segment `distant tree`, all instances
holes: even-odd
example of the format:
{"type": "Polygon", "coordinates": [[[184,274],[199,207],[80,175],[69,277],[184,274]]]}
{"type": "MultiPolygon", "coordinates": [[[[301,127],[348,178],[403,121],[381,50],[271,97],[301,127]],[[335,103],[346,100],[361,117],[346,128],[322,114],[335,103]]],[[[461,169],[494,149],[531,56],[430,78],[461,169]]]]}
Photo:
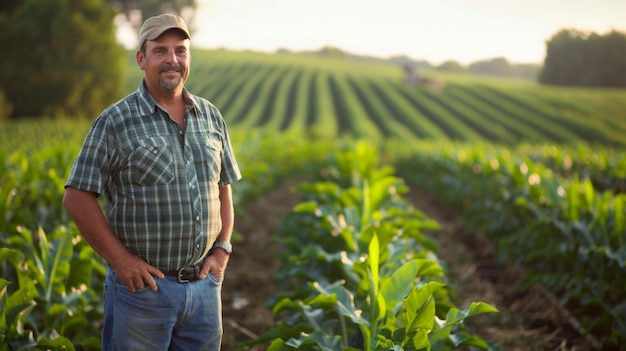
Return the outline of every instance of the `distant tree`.
{"type": "Polygon", "coordinates": [[[0,89],[14,108],[12,117],[32,116],[36,117],[44,115],[53,116],[62,115],[66,116],[93,115],[120,96],[125,64],[125,59],[122,49],[116,41],[113,25],[114,11],[101,0],[22,0],[16,7],[0,12],[0,46],[3,52],[0,56],[0,89]]]}
{"type": "Polygon", "coordinates": [[[536,80],[540,70],[541,70],[541,66],[537,64],[512,64],[505,58],[493,58],[493,59],[477,61],[472,63],[468,66],[468,71],[473,73],[487,75],[503,77],[509,77],[522,78],[530,80],[536,80]]]}
{"type": "Polygon", "coordinates": [[[546,44],[547,52],[543,69],[538,79],[542,83],[556,85],[596,87],[600,86],[611,87],[626,87],[626,34],[615,31],[602,35],[567,29],[555,34],[546,44]]]}
{"type": "Polygon", "coordinates": [[[319,54],[323,56],[336,57],[344,57],[348,56],[346,52],[342,49],[337,47],[329,46],[324,46],[319,50],[319,54]]]}
{"type": "Polygon", "coordinates": [[[473,63],[468,66],[468,71],[473,73],[489,75],[498,76],[507,76],[511,77],[516,75],[514,69],[511,65],[506,58],[494,58],[489,60],[479,61],[473,63]]]}
{"type": "Polygon", "coordinates": [[[437,69],[444,71],[457,72],[465,72],[466,68],[458,62],[453,60],[449,60],[444,62],[437,67],[437,69]]]}
{"type": "Polygon", "coordinates": [[[341,49],[336,47],[330,46],[324,46],[318,50],[317,54],[321,56],[331,57],[338,58],[345,58],[348,54],[341,49]]]}
{"type": "Polygon", "coordinates": [[[141,25],[146,18],[164,13],[176,14],[184,18],[191,32],[193,32],[193,22],[197,6],[197,0],[104,0],[109,4],[125,18],[125,21],[131,25],[135,29],[135,33],[138,33],[141,25]]]}

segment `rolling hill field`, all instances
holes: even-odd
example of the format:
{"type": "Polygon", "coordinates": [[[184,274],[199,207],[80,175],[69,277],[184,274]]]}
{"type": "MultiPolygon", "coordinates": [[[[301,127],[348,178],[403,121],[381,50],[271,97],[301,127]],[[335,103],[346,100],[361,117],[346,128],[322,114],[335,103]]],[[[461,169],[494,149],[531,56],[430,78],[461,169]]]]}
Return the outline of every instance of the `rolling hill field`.
{"type": "MultiPolygon", "coordinates": [[[[394,138],[407,142],[419,140],[486,141],[513,145],[523,142],[554,142],[562,144],[574,144],[585,143],[624,146],[626,141],[626,89],[586,89],[546,87],[529,81],[437,72],[422,72],[422,76],[443,82],[446,87],[436,88],[406,85],[403,67],[330,58],[285,54],[242,53],[221,51],[197,51],[193,57],[193,73],[188,83],[190,90],[213,101],[221,110],[233,128],[263,128],[274,131],[289,132],[332,137],[346,135],[375,141],[394,138]]],[[[132,88],[137,88],[134,78],[132,88]]]]}

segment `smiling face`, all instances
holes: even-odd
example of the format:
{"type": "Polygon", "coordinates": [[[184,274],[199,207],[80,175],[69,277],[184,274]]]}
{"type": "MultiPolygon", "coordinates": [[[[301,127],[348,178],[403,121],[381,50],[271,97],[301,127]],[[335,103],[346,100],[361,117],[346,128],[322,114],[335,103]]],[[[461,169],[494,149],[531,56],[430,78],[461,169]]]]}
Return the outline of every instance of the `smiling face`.
{"type": "Polygon", "coordinates": [[[145,79],[148,90],[154,95],[177,95],[181,94],[185,83],[189,75],[189,71],[191,60],[189,45],[190,41],[182,32],[174,29],[165,32],[155,40],[147,40],[141,50],[137,52],[136,57],[138,65],[145,73],[145,79]]]}

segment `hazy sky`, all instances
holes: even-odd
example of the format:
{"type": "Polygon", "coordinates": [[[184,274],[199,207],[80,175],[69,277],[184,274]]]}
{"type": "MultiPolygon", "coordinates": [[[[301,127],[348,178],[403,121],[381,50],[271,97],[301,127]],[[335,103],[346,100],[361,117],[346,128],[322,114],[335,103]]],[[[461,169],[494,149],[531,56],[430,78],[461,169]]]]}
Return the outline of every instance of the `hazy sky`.
{"type": "Polygon", "coordinates": [[[604,34],[613,29],[626,32],[626,0],[366,0],[198,0],[199,6],[191,45],[207,48],[251,49],[271,52],[281,47],[295,50],[316,49],[329,44],[352,52],[387,57],[397,54],[405,54],[417,59],[426,59],[435,65],[451,58],[463,63],[497,57],[505,57],[513,62],[542,62],[545,56],[545,42],[561,28],[571,28],[604,34]]]}

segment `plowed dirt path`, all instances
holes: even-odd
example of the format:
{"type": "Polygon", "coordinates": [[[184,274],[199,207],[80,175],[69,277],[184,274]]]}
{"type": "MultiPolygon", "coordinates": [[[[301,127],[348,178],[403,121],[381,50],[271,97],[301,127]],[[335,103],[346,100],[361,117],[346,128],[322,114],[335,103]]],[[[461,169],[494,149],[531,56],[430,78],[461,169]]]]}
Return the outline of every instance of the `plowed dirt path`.
{"type": "MultiPolygon", "coordinates": [[[[539,287],[530,289],[518,289],[514,286],[521,273],[520,269],[512,267],[501,267],[496,264],[494,247],[480,235],[466,230],[461,216],[423,191],[412,189],[408,196],[414,206],[439,223],[441,228],[428,234],[438,239],[440,247],[439,257],[446,263],[447,274],[458,296],[457,306],[463,308],[473,301],[487,302],[499,309],[501,313],[475,317],[468,322],[472,331],[492,342],[502,350],[546,350],[579,351],[589,350],[585,343],[574,331],[568,318],[558,307],[554,300],[539,287]]],[[[273,325],[271,311],[263,304],[275,291],[273,276],[280,264],[274,255],[274,249],[269,238],[277,231],[281,221],[300,200],[300,195],[292,191],[292,187],[301,180],[291,179],[254,202],[246,206],[246,213],[236,219],[235,230],[243,234],[243,241],[235,243],[235,249],[232,255],[223,288],[224,328],[223,351],[248,350],[240,343],[254,338],[273,325]]],[[[262,351],[266,348],[258,346],[251,351],[262,351]]]]}

